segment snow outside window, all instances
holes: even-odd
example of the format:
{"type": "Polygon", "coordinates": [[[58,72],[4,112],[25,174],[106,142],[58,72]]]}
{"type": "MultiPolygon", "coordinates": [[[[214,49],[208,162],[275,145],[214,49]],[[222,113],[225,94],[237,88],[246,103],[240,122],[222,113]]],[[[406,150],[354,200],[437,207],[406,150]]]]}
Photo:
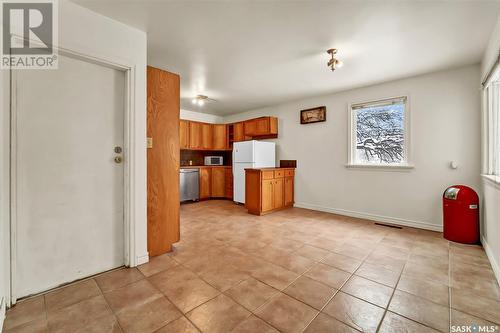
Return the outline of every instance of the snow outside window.
{"type": "Polygon", "coordinates": [[[408,166],[408,152],[409,140],[408,130],[407,97],[393,98],[364,103],[352,104],[350,109],[351,115],[351,145],[350,164],[364,166],[408,166]]]}

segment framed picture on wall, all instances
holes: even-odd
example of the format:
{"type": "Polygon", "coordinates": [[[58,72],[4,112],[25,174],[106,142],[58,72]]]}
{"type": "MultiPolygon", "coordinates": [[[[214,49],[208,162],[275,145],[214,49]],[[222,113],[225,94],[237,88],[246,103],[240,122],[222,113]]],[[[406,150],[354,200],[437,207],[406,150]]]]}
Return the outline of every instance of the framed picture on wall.
{"type": "Polygon", "coordinates": [[[326,121],[326,106],[321,106],[317,107],[303,110],[300,111],[300,123],[303,124],[307,124],[326,121]]]}

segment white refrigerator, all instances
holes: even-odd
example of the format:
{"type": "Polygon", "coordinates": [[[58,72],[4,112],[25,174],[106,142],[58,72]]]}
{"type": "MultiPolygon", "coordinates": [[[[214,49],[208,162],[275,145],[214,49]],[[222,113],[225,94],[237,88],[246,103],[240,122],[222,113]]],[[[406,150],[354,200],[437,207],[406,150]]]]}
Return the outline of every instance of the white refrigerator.
{"type": "Polygon", "coordinates": [[[233,201],[241,203],[245,203],[245,168],[252,168],[275,167],[276,154],[275,151],[275,143],[252,140],[251,141],[235,142],[233,145],[233,201]]]}

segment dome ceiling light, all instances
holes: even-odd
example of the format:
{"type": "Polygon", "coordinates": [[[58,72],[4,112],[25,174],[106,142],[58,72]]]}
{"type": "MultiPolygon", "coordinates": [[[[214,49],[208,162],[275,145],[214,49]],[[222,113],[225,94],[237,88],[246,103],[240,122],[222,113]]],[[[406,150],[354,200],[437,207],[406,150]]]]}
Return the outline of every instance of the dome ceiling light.
{"type": "Polygon", "coordinates": [[[198,95],[192,99],[192,104],[200,106],[202,106],[207,102],[215,102],[215,100],[208,97],[209,96],[203,95],[198,95]]]}
{"type": "Polygon", "coordinates": [[[339,68],[343,66],[343,62],[335,57],[335,54],[336,56],[338,50],[334,48],[326,50],[328,51],[326,52],[331,55],[331,59],[328,62],[327,66],[330,67],[330,68],[332,72],[339,68]]]}

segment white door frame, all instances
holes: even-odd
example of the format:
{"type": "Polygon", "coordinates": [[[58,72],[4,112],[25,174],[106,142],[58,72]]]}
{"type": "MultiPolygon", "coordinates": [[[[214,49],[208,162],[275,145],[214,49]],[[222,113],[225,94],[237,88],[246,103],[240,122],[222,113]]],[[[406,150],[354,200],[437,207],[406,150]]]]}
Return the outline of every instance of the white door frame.
{"type": "MultiPolygon", "coordinates": [[[[124,200],[123,204],[124,210],[124,266],[136,267],[135,229],[134,210],[135,206],[134,197],[134,178],[135,144],[136,138],[134,133],[135,121],[134,93],[133,88],[135,84],[135,66],[121,61],[115,61],[59,47],[52,46],[61,55],[115,69],[125,72],[125,79],[126,85],[125,89],[124,116],[124,145],[123,149],[124,155],[124,200]]],[[[10,74],[11,79],[10,92],[10,227],[10,255],[10,275],[8,275],[10,294],[7,298],[8,306],[15,304],[17,300],[16,290],[17,230],[17,183],[17,144],[16,139],[17,123],[17,73],[11,69],[10,74]]]]}

